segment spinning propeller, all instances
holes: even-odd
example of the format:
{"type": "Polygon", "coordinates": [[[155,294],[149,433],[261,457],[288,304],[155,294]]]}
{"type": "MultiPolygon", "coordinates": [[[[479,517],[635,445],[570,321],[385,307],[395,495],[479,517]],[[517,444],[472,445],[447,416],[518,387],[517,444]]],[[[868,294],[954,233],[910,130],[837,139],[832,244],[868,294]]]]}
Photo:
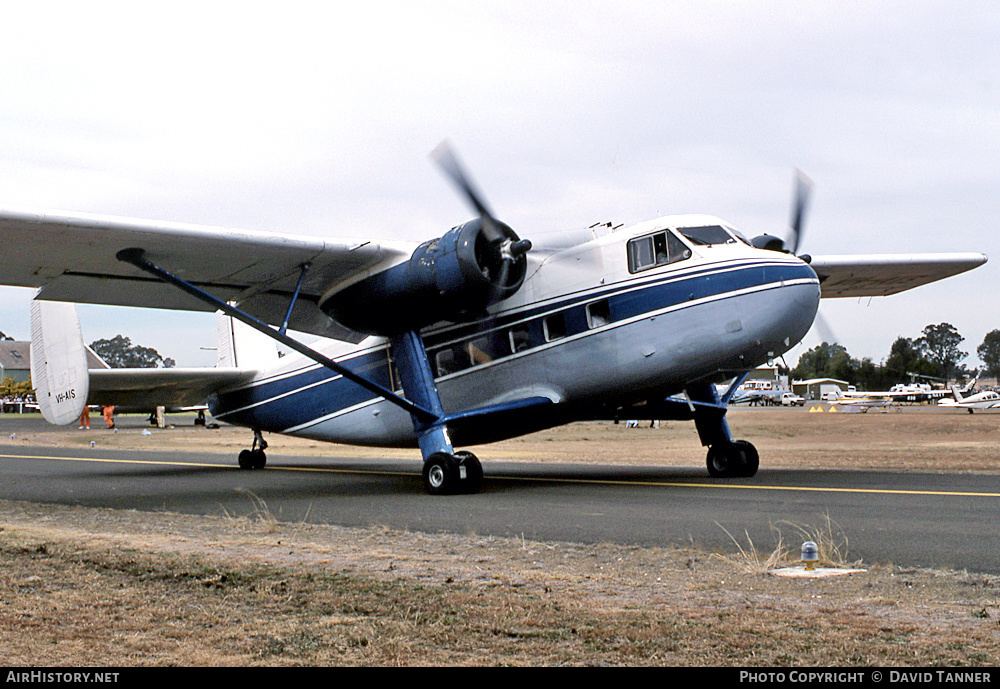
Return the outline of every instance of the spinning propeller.
{"type": "MultiPolygon", "coordinates": [[[[801,241],[804,225],[804,218],[813,186],[813,182],[800,171],[796,169],[795,174],[795,184],[792,213],[790,224],[792,232],[791,236],[787,242],[776,236],[765,234],[754,237],[751,242],[754,246],[758,248],[796,254],[801,241]]],[[[807,263],[811,262],[811,257],[807,253],[798,257],[807,263]]]]}
{"type": "MultiPolygon", "coordinates": [[[[790,223],[792,231],[790,253],[796,254],[802,236],[804,217],[813,185],[813,182],[800,171],[796,169],[795,194],[792,217],[790,223]]],[[[808,263],[808,255],[804,255],[803,259],[808,263]]]]}
{"type": "Polygon", "coordinates": [[[444,140],[430,155],[463,194],[472,207],[479,215],[483,230],[483,235],[488,245],[488,250],[492,255],[490,265],[498,268],[495,275],[489,275],[494,281],[498,291],[502,293],[507,285],[508,277],[512,265],[532,248],[531,240],[520,239],[510,227],[496,219],[490,210],[481,193],[478,191],[448,142],[444,140]]]}

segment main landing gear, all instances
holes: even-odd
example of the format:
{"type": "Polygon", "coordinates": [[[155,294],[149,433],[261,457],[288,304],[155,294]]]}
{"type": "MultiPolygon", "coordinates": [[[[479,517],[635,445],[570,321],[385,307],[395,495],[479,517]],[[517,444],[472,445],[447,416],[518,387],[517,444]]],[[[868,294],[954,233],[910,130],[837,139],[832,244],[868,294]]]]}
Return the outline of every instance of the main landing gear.
{"type": "Polygon", "coordinates": [[[239,452],[238,461],[240,468],[245,470],[260,469],[264,467],[266,463],[266,455],[264,451],[268,446],[262,435],[260,430],[255,429],[252,447],[239,452]]]}
{"type": "Polygon", "coordinates": [[[422,474],[425,491],[432,495],[476,494],[482,489],[483,473],[480,461],[472,453],[454,450],[444,418],[444,412],[422,340],[416,331],[407,331],[390,339],[390,350],[400,376],[403,389],[408,398],[434,414],[430,420],[422,420],[411,414],[413,425],[424,462],[422,474]]]}
{"type": "Polygon", "coordinates": [[[422,473],[425,489],[428,494],[435,495],[473,494],[481,490],[483,479],[483,472],[481,464],[477,457],[469,452],[459,451],[452,454],[445,452],[435,452],[425,460],[422,473]]]}

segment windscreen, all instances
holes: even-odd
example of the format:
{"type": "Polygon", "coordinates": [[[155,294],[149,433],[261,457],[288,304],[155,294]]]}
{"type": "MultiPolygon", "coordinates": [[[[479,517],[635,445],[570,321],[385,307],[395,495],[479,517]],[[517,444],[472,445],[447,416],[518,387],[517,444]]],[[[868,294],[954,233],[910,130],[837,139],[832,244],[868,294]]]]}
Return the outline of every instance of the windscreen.
{"type": "Polygon", "coordinates": [[[735,243],[736,239],[725,229],[722,226],[715,225],[711,226],[689,227],[678,228],[678,232],[695,244],[704,245],[735,243]]]}

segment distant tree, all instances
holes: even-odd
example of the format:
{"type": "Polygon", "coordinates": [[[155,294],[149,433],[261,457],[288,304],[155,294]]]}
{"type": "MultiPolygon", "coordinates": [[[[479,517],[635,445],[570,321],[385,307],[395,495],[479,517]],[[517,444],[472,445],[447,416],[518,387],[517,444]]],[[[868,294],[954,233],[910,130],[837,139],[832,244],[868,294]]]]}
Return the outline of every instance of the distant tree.
{"type": "Polygon", "coordinates": [[[4,376],[3,380],[0,383],[0,397],[22,397],[31,394],[33,390],[30,381],[19,382],[8,376],[4,376]]]}
{"type": "Polygon", "coordinates": [[[917,341],[903,337],[898,337],[891,347],[889,355],[884,366],[887,376],[886,382],[890,386],[896,383],[909,382],[909,378],[915,374],[919,376],[939,376],[938,367],[927,359],[917,341]]]}
{"type": "Polygon", "coordinates": [[[986,366],[986,371],[989,376],[996,377],[1000,376],[1000,330],[993,330],[985,336],[983,341],[976,350],[979,357],[986,366]]]}
{"type": "Polygon", "coordinates": [[[119,334],[115,338],[98,340],[90,344],[91,349],[112,368],[154,368],[161,367],[168,368],[173,367],[175,363],[173,359],[164,359],[155,349],[132,344],[129,338],[119,334]]]}
{"type": "Polygon", "coordinates": [[[965,340],[952,325],[947,323],[942,323],[935,325],[929,325],[924,328],[922,337],[918,338],[917,343],[926,355],[928,359],[939,367],[941,377],[949,378],[955,365],[969,354],[960,350],[959,345],[965,340]]]}
{"type": "Polygon", "coordinates": [[[857,362],[851,358],[844,346],[836,343],[823,343],[807,351],[801,355],[798,363],[792,372],[794,378],[802,380],[814,378],[833,378],[854,383],[856,372],[857,362]]]}

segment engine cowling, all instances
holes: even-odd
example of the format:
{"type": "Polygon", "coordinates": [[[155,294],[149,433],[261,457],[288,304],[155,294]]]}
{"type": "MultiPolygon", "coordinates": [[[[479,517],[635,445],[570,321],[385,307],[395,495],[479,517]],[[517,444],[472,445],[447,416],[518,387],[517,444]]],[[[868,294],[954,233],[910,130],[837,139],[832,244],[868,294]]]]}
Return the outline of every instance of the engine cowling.
{"type": "Polygon", "coordinates": [[[508,226],[495,220],[479,218],[453,228],[441,237],[421,244],[408,261],[359,281],[333,294],[319,305],[322,310],[343,325],[359,332],[376,335],[391,335],[424,327],[440,321],[462,321],[484,315],[488,306],[508,298],[519,289],[526,275],[525,245],[508,226]]]}

